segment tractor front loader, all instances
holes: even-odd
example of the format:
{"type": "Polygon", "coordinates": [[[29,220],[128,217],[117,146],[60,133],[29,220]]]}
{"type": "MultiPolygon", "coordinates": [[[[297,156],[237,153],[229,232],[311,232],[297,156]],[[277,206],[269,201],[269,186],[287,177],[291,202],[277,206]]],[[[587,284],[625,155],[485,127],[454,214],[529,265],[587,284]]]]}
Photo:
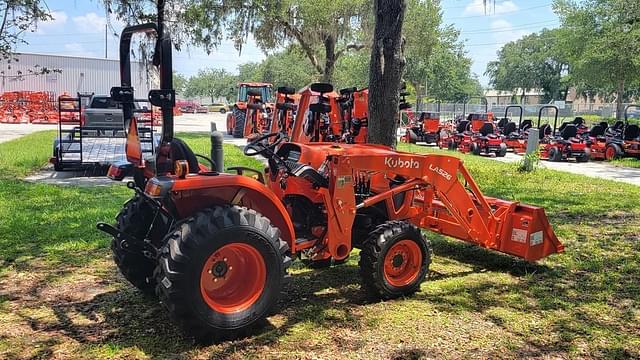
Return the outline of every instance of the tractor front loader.
{"type": "MultiPolygon", "coordinates": [[[[419,290],[428,273],[432,255],[430,246],[421,229],[432,231],[531,261],[564,251],[541,208],[484,196],[459,158],[440,155],[421,155],[399,152],[384,146],[360,144],[286,142],[283,134],[278,132],[257,137],[243,148],[246,156],[262,155],[269,161],[265,172],[239,167],[228,168],[234,173],[222,173],[222,165],[200,156],[207,166],[201,165],[189,146],[174,136],[171,41],[163,26],[163,0],[158,2],[158,23],[126,27],[121,36],[121,86],[112,89],[112,96],[123,104],[123,113],[128,124],[127,151],[129,163],[111,165],[109,176],[120,180],[125,172],[132,171],[135,180],[127,185],[136,193],[122,208],[115,225],[100,223],[96,227],[112,237],[114,261],[126,279],[142,290],[155,293],[172,318],[189,334],[203,340],[233,338],[246,333],[259,324],[275,306],[288,278],[287,269],[296,258],[318,261],[346,259],[355,247],[361,249],[359,263],[363,287],[382,300],[407,296],[419,290]],[[142,159],[133,113],[133,91],[130,81],[130,48],[132,35],[141,32],[158,34],[155,63],[160,69],[160,89],[149,91],[150,103],[162,109],[162,140],[155,159],[142,159]],[[255,177],[240,176],[251,171],[255,177]]],[[[312,107],[315,116],[328,108],[322,103],[312,107]]]]}

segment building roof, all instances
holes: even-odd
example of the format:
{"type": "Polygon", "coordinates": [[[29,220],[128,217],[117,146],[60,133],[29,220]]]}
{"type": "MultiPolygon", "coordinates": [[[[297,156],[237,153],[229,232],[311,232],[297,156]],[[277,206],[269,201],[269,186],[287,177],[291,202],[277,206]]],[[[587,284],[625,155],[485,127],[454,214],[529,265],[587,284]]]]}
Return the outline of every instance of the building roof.
{"type": "MultiPolygon", "coordinates": [[[[522,94],[522,89],[516,89],[515,91],[497,90],[493,89],[489,89],[484,91],[484,97],[502,97],[521,96],[522,94]]],[[[544,94],[543,89],[530,89],[525,91],[525,96],[540,96],[544,94]]]]}

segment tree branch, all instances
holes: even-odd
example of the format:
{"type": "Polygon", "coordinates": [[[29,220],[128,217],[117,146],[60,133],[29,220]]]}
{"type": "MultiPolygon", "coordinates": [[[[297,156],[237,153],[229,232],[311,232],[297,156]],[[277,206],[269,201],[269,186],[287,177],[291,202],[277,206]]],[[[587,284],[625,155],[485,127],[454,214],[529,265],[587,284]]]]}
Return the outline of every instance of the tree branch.
{"type": "Polygon", "coordinates": [[[280,21],[287,31],[291,33],[296,39],[309,59],[316,70],[320,73],[324,73],[324,70],[320,64],[310,45],[304,40],[303,35],[300,30],[291,25],[288,21],[280,19],[280,21]]]}
{"type": "Polygon", "coordinates": [[[341,50],[336,53],[335,58],[336,60],[346,52],[351,50],[356,51],[362,50],[362,49],[366,47],[364,44],[350,44],[345,47],[345,48],[341,50]]]}

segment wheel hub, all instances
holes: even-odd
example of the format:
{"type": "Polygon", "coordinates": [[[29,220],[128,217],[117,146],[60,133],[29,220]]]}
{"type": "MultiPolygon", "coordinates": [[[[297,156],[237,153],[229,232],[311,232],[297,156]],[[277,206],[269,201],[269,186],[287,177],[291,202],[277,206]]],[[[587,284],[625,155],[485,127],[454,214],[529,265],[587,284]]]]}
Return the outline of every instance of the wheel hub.
{"type": "Polygon", "coordinates": [[[228,266],[226,262],[222,261],[219,261],[215,263],[213,267],[212,272],[215,277],[224,277],[226,274],[228,270],[228,266]]]}
{"type": "Polygon", "coordinates": [[[392,263],[394,268],[395,267],[399,267],[403,264],[404,260],[403,256],[400,254],[396,254],[393,258],[392,263]]]}

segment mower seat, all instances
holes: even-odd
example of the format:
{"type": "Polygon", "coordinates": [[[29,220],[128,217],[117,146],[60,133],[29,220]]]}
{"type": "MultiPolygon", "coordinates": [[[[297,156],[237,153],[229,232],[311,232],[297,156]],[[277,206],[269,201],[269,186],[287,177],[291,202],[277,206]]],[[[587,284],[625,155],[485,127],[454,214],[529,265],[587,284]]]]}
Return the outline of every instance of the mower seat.
{"type": "Polygon", "coordinates": [[[580,117],[576,117],[573,121],[572,123],[577,126],[580,127],[578,126],[584,125],[585,121],[584,118],[580,117]]]}
{"type": "Polygon", "coordinates": [[[560,131],[560,136],[561,136],[563,140],[567,141],[572,138],[575,138],[577,135],[577,126],[573,124],[569,123],[564,123],[565,127],[560,131]]]}
{"type": "Polygon", "coordinates": [[[626,141],[630,141],[638,139],[640,136],[640,128],[638,125],[633,124],[626,126],[626,127],[623,132],[623,139],[626,141]]]}
{"type": "Polygon", "coordinates": [[[600,124],[596,124],[598,125],[593,126],[591,130],[589,131],[589,135],[593,137],[599,138],[604,137],[605,132],[605,128],[600,124]]]}
{"type": "Polygon", "coordinates": [[[494,134],[495,130],[493,123],[487,122],[482,125],[482,126],[479,130],[480,134],[481,134],[483,139],[485,139],[489,137],[498,137],[494,134]]]}
{"type": "Polygon", "coordinates": [[[528,119],[527,120],[523,120],[521,124],[520,125],[520,131],[523,131],[528,130],[528,129],[533,127],[533,125],[532,120],[528,119]]]}
{"type": "Polygon", "coordinates": [[[563,132],[565,128],[569,125],[573,125],[575,126],[574,124],[567,122],[563,122],[558,129],[558,132],[561,133],[563,132]]]}
{"type": "Polygon", "coordinates": [[[171,140],[170,156],[172,160],[186,160],[188,164],[189,168],[189,173],[193,174],[197,174],[200,170],[199,165],[197,158],[191,149],[181,139],[177,138],[173,138],[172,142],[171,140]]]}
{"type": "Polygon", "coordinates": [[[468,120],[461,120],[456,127],[456,132],[459,134],[461,134],[468,130],[467,129],[470,123],[468,120]]]}
{"type": "Polygon", "coordinates": [[[509,118],[504,117],[502,118],[501,118],[497,124],[497,127],[501,129],[504,129],[509,122],[510,124],[509,118]]]}
{"type": "Polygon", "coordinates": [[[508,136],[512,134],[516,135],[517,128],[517,124],[514,122],[507,122],[504,127],[503,130],[503,134],[506,136],[508,136]]]}
{"type": "Polygon", "coordinates": [[[600,127],[601,125],[603,129],[606,130],[609,126],[608,122],[604,121],[603,121],[599,123],[600,127]]]}
{"type": "Polygon", "coordinates": [[[551,135],[553,131],[552,130],[551,126],[548,124],[543,124],[539,129],[539,139],[541,140],[545,138],[546,136],[551,135]]]}
{"type": "Polygon", "coordinates": [[[624,122],[622,121],[616,121],[612,127],[610,128],[613,130],[622,130],[624,127],[624,122]]]}

